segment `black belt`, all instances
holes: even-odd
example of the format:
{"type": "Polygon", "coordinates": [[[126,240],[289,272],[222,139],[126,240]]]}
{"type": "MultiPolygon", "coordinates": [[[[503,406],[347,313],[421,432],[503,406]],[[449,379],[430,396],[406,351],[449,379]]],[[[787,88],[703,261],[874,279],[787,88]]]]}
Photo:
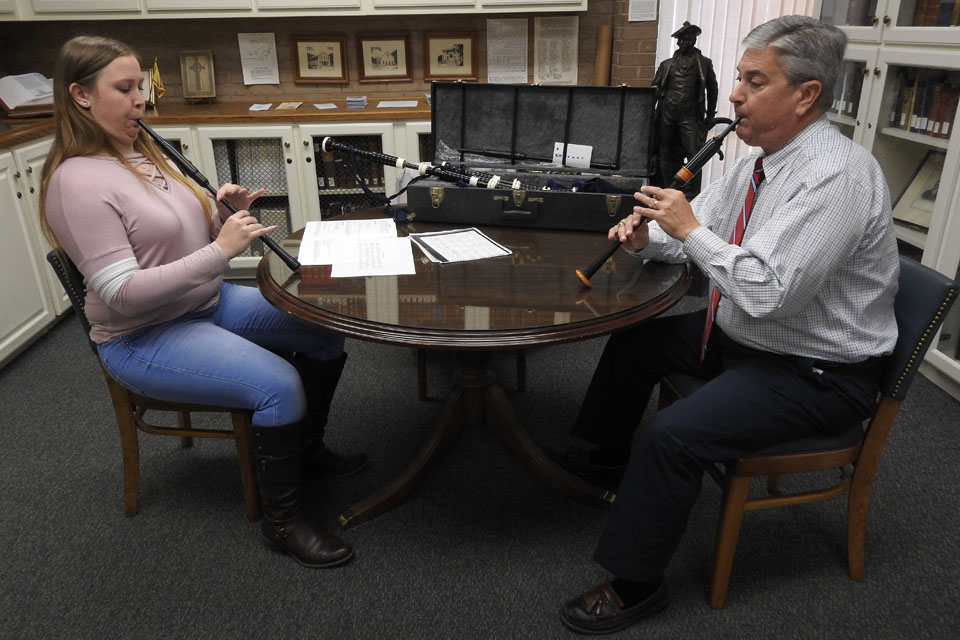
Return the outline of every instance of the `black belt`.
{"type": "Polygon", "coordinates": [[[861,361],[852,363],[836,362],[808,358],[787,354],[778,354],[753,348],[739,343],[715,326],[714,331],[719,331],[720,341],[724,348],[744,356],[768,359],[780,359],[809,360],[815,368],[823,370],[838,371],[859,371],[880,368],[887,361],[887,356],[874,356],[861,361]]]}

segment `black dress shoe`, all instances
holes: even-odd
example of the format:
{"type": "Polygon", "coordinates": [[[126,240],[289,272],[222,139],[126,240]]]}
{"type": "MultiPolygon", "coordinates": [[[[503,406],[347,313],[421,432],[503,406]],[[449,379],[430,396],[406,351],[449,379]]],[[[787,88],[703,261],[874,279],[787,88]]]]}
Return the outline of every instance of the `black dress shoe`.
{"type": "Polygon", "coordinates": [[[623,603],[609,582],[605,583],[567,602],[561,610],[561,620],[569,628],[578,633],[590,635],[601,635],[619,631],[665,609],[669,600],[665,581],[651,596],[633,606],[624,608],[623,603]]]}
{"type": "Polygon", "coordinates": [[[626,462],[621,464],[611,463],[607,460],[598,461],[592,450],[575,447],[570,447],[565,451],[546,450],[546,454],[557,464],[571,473],[591,483],[615,492],[619,485],[626,468],[626,462]]]}
{"type": "Polygon", "coordinates": [[[354,475],[363,471],[369,466],[369,457],[364,453],[341,455],[326,448],[321,442],[318,446],[314,445],[310,446],[305,462],[305,470],[308,475],[315,478],[326,477],[342,478],[354,475]]]}

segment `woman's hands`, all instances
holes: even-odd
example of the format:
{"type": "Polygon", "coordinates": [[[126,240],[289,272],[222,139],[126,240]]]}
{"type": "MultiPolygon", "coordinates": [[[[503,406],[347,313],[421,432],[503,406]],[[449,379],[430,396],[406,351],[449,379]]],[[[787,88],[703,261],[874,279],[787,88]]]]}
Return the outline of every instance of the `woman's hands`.
{"type": "Polygon", "coordinates": [[[254,240],[276,229],[276,225],[265,227],[245,209],[232,214],[225,220],[215,241],[221,248],[229,260],[245,251],[254,240]]]}
{"type": "Polygon", "coordinates": [[[251,193],[248,189],[229,183],[220,187],[215,198],[218,204],[218,212],[223,223],[215,242],[220,246],[227,258],[231,259],[244,252],[254,240],[276,229],[276,225],[265,227],[247,210],[255,200],[266,191],[262,188],[251,193]],[[238,211],[234,214],[222,204],[222,200],[228,200],[238,211]]]}
{"type": "Polygon", "coordinates": [[[261,188],[252,193],[247,188],[228,183],[221,186],[215,197],[217,204],[218,213],[221,220],[225,222],[232,212],[220,202],[226,200],[238,210],[248,210],[252,203],[264,193],[265,189],[261,188]]]}

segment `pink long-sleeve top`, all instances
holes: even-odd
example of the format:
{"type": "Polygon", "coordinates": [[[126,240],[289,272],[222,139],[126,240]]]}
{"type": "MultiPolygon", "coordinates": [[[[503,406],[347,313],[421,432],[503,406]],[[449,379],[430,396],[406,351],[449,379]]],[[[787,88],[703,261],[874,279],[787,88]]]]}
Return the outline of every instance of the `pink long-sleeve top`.
{"type": "MultiPolygon", "coordinates": [[[[188,312],[206,309],[215,304],[228,260],[214,240],[222,223],[216,214],[210,224],[194,194],[179,182],[165,177],[160,170],[154,180],[145,180],[130,171],[113,157],[83,156],[68,159],[57,168],[51,178],[46,199],[46,218],[64,249],[84,276],[86,287],[86,314],[91,326],[90,338],[97,343],[105,342],[147,326],[171,320],[188,312]]],[[[144,161],[143,155],[126,157],[136,167],[144,161]]]]}

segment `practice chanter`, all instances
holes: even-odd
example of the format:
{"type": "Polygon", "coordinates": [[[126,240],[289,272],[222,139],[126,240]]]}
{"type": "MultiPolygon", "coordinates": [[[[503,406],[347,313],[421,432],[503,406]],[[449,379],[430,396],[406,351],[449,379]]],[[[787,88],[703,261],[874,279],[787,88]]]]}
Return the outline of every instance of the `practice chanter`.
{"type": "MultiPolygon", "coordinates": [[[[673,189],[679,189],[686,185],[702,168],[711,157],[721,151],[723,139],[736,128],[740,121],[739,117],[731,121],[724,119],[717,119],[718,122],[730,122],[726,128],[707,142],[689,161],[676,172],[668,188],[673,189]]],[[[599,268],[611,258],[622,245],[619,239],[614,239],[601,256],[586,268],[575,270],[576,275],[584,285],[588,287],[592,286],[590,279],[599,268]]],[[[646,218],[642,217],[638,224],[642,224],[646,218]]]]}
{"type": "MultiPolygon", "coordinates": [[[[209,181],[194,165],[166,140],[145,124],[142,120],[138,120],[141,127],[160,147],[163,152],[179,167],[182,172],[215,197],[218,190],[213,187],[209,181]]],[[[259,237],[267,247],[271,250],[293,271],[298,271],[301,265],[298,260],[292,256],[267,235],[259,237]]],[[[224,199],[219,201],[229,210],[235,214],[238,210],[228,201],[224,199]]]]}

